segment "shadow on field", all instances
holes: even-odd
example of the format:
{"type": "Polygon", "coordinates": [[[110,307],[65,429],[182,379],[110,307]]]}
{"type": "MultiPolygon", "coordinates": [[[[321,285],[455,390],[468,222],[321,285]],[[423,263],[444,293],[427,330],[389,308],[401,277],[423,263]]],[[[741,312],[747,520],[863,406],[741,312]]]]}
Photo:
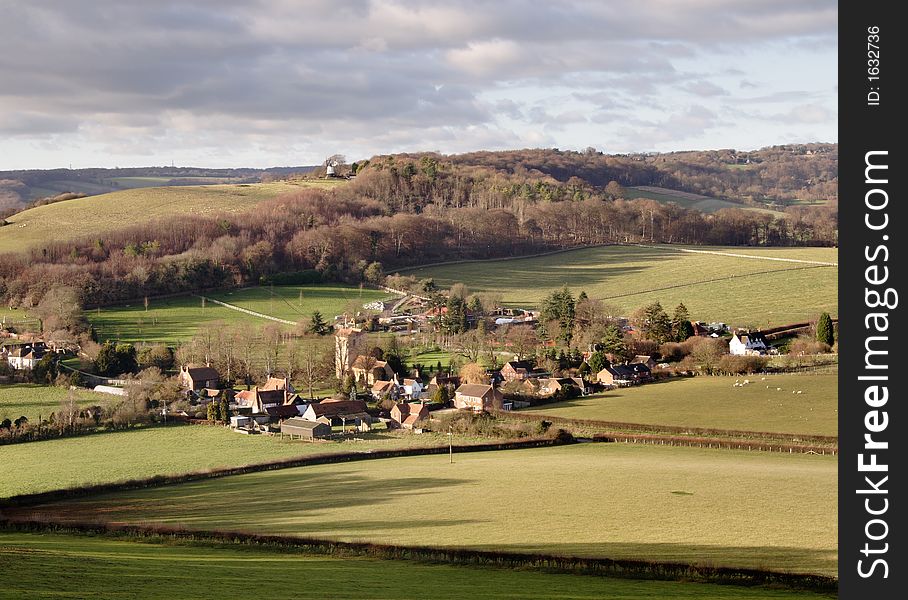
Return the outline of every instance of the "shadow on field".
{"type": "MultiPolygon", "coordinates": [[[[400,528],[399,519],[384,514],[382,505],[404,496],[415,507],[431,501],[431,496],[445,488],[471,482],[465,479],[422,477],[374,478],[348,473],[307,472],[303,469],[285,469],[125,492],[7,511],[9,517],[39,520],[142,523],[159,522],[197,527],[243,530],[243,523],[254,523],[255,529],[272,530],[279,526],[295,524],[300,534],[353,529],[366,531],[378,528],[400,528]],[[342,523],[326,521],[314,522],[320,518],[330,519],[334,510],[362,506],[362,518],[342,523]]],[[[420,519],[420,523],[441,526],[472,523],[464,520],[420,519]]]]}

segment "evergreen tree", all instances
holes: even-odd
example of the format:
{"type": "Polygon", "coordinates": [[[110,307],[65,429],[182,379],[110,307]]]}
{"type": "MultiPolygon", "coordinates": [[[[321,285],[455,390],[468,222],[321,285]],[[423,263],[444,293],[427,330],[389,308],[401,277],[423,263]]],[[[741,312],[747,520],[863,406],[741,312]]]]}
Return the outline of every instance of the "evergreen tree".
{"type": "Polygon", "coordinates": [[[434,403],[444,405],[450,400],[447,388],[445,385],[439,385],[435,391],[433,392],[432,399],[434,403]]]}
{"type": "Polygon", "coordinates": [[[671,322],[667,314],[659,302],[656,302],[646,306],[641,310],[639,320],[641,330],[645,338],[652,340],[660,344],[670,340],[672,337],[672,331],[671,322]]]}
{"type": "Polygon", "coordinates": [[[693,328],[690,322],[690,318],[689,311],[683,303],[679,303],[675,309],[671,321],[671,330],[673,341],[682,342],[693,335],[693,328]]]}
{"type": "Polygon", "coordinates": [[[349,395],[352,390],[355,394],[356,388],[356,380],[352,372],[348,372],[343,379],[341,388],[341,392],[345,395],[349,395]]]}
{"type": "Polygon", "coordinates": [[[576,302],[569,289],[565,286],[562,290],[553,292],[543,300],[541,315],[542,321],[558,321],[560,328],[558,338],[570,344],[576,313],[576,302]]]}
{"type": "Polygon", "coordinates": [[[320,312],[316,310],[312,315],[308,329],[308,332],[314,334],[322,336],[327,334],[330,330],[329,326],[324,320],[320,312]]]}
{"type": "Polygon", "coordinates": [[[818,319],[816,327],[816,339],[820,342],[832,346],[834,343],[834,331],[832,321],[830,315],[824,311],[818,319]]]}
{"type": "Polygon", "coordinates": [[[587,363],[589,367],[590,372],[594,375],[609,365],[609,362],[604,352],[600,351],[592,353],[587,363]]]}
{"type": "Polygon", "coordinates": [[[617,325],[612,324],[605,328],[600,344],[603,352],[612,354],[618,356],[624,356],[627,352],[627,346],[625,342],[623,333],[617,325]]]}
{"type": "Polygon", "coordinates": [[[222,397],[219,402],[219,417],[222,422],[227,423],[229,422],[230,416],[229,405],[226,399],[222,397]]]}
{"type": "Polygon", "coordinates": [[[216,403],[212,401],[207,406],[207,420],[213,422],[218,420],[216,403]]]}

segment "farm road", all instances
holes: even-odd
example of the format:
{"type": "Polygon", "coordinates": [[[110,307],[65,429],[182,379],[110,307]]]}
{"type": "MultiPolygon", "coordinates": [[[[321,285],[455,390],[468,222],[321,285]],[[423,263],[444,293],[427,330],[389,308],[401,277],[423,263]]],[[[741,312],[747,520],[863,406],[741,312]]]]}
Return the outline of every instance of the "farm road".
{"type": "Polygon", "coordinates": [[[701,254],[706,254],[740,258],[807,264],[821,266],[838,267],[837,263],[833,262],[813,261],[809,260],[762,256],[725,252],[689,249],[683,248],[668,248],[664,246],[655,245],[637,244],[637,246],[647,248],[672,252],[676,251],[701,254]]]}
{"type": "Polygon", "coordinates": [[[195,296],[202,299],[207,302],[210,302],[223,307],[261,318],[289,325],[296,325],[297,323],[293,321],[282,319],[247,309],[234,305],[196,294],[195,296]]]}

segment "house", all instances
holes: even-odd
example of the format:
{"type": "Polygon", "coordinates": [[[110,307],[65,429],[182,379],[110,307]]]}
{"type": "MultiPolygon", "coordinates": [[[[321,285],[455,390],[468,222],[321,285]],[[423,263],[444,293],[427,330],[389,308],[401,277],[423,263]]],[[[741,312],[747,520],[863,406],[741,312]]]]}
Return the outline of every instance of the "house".
{"type": "Polygon", "coordinates": [[[279,390],[286,391],[290,394],[295,394],[296,390],[290,382],[288,378],[284,377],[284,378],[269,377],[265,384],[258,389],[268,391],[279,390]]]}
{"type": "Polygon", "coordinates": [[[735,333],[729,344],[729,350],[730,354],[739,356],[748,355],[762,355],[767,353],[769,349],[769,345],[764,335],[760,333],[735,333]]]}
{"type": "Polygon", "coordinates": [[[402,385],[400,386],[403,396],[413,400],[420,398],[423,390],[422,381],[417,378],[413,379],[405,378],[402,385]]]}
{"type": "Polygon", "coordinates": [[[394,400],[399,396],[399,388],[393,381],[379,380],[374,383],[370,391],[373,397],[377,400],[379,400],[387,396],[394,400]]]}
{"type": "Polygon", "coordinates": [[[361,381],[370,386],[380,380],[391,380],[394,376],[394,372],[386,361],[379,360],[367,355],[359,355],[353,362],[351,369],[355,379],[361,381]]]}
{"type": "Polygon", "coordinates": [[[43,342],[35,342],[31,343],[17,345],[9,349],[7,355],[7,362],[12,368],[22,370],[32,370],[44,356],[46,353],[46,347],[43,342]]]}
{"type": "Polygon", "coordinates": [[[632,365],[635,364],[642,364],[646,366],[650,371],[657,367],[657,363],[651,356],[647,355],[637,355],[628,363],[632,365]]]}
{"type": "Polygon", "coordinates": [[[303,439],[311,440],[328,437],[332,431],[330,425],[320,422],[306,420],[302,418],[289,418],[281,423],[281,436],[289,435],[292,440],[296,435],[303,439]]]}
{"type": "Polygon", "coordinates": [[[537,375],[532,362],[520,360],[522,361],[509,361],[499,370],[504,381],[524,380],[537,375]]]}
{"type": "Polygon", "coordinates": [[[217,370],[209,366],[195,366],[191,364],[180,367],[179,382],[185,388],[193,391],[197,391],[206,388],[218,388],[220,379],[220,376],[217,370]]]}
{"type": "Polygon", "coordinates": [[[547,378],[539,380],[540,385],[538,393],[545,396],[552,395],[560,391],[566,391],[566,388],[576,388],[581,392],[583,388],[578,386],[576,379],[581,379],[579,378],[547,378]]]}
{"type": "Polygon", "coordinates": [[[623,387],[635,384],[637,381],[634,371],[625,365],[606,366],[596,374],[597,381],[605,385],[610,386],[623,387]]]}
{"type": "Polygon", "coordinates": [[[371,418],[367,412],[366,402],[358,400],[342,400],[329,402],[311,403],[303,414],[302,418],[309,421],[315,421],[331,425],[341,425],[355,423],[358,427],[362,422],[371,423],[371,418]]]}
{"type": "Polygon", "coordinates": [[[247,409],[254,414],[260,414],[265,413],[267,409],[292,403],[291,402],[295,397],[290,396],[286,390],[264,390],[255,386],[252,390],[246,390],[238,392],[235,397],[236,406],[238,410],[247,409]]]}
{"type": "Polygon", "coordinates": [[[501,409],[503,402],[503,395],[499,390],[491,385],[477,384],[463,384],[456,389],[455,393],[454,404],[455,408],[471,410],[475,412],[483,412],[495,409],[501,409]]]}
{"type": "Polygon", "coordinates": [[[650,368],[645,363],[629,363],[623,366],[632,372],[635,383],[643,383],[652,380],[652,373],[650,368]]]}
{"type": "Polygon", "coordinates": [[[401,427],[407,429],[413,429],[419,422],[429,419],[429,413],[428,409],[425,405],[418,403],[398,403],[391,409],[391,420],[401,427]]]}

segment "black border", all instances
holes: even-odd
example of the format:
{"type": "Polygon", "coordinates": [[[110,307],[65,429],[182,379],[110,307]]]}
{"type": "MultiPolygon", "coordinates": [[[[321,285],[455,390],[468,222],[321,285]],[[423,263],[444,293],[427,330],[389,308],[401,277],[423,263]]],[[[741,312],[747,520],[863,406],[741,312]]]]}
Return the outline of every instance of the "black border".
{"type": "Polygon", "coordinates": [[[890,254],[886,263],[891,275],[888,285],[902,292],[901,272],[908,268],[903,262],[900,247],[908,219],[898,213],[903,187],[904,140],[899,125],[905,97],[899,85],[901,61],[906,56],[905,31],[895,14],[898,2],[871,2],[844,2],[839,4],[839,206],[840,221],[839,286],[840,334],[839,405],[839,594],[841,598],[866,599],[906,597],[908,590],[904,582],[908,564],[905,559],[903,518],[905,494],[892,489],[898,486],[905,487],[899,456],[905,454],[898,434],[905,430],[900,371],[904,371],[904,327],[899,308],[889,311],[890,322],[886,346],[890,397],[885,409],[890,420],[886,431],[873,434],[875,439],[889,441],[889,450],[877,451],[879,462],[888,464],[888,511],[881,518],[887,520],[889,531],[885,540],[871,544],[889,543],[888,552],[875,556],[886,560],[889,567],[888,578],[883,578],[880,565],[869,579],[858,575],[858,560],[863,559],[866,570],[871,562],[860,552],[867,541],[864,528],[870,517],[864,507],[865,496],[856,490],[867,487],[863,476],[880,474],[858,472],[858,455],[864,451],[864,416],[871,408],[863,401],[866,383],[857,379],[864,371],[865,338],[875,332],[865,328],[865,314],[881,309],[868,309],[864,302],[866,258],[864,249],[886,244],[890,254]],[[864,193],[877,186],[865,184],[865,153],[877,150],[888,151],[888,183],[884,185],[889,196],[889,227],[884,231],[872,231],[865,226],[864,193]],[[868,28],[879,26],[880,80],[868,80],[868,28]],[[868,105],[868,92],[879,87],[880,105],[868,105]]]}

